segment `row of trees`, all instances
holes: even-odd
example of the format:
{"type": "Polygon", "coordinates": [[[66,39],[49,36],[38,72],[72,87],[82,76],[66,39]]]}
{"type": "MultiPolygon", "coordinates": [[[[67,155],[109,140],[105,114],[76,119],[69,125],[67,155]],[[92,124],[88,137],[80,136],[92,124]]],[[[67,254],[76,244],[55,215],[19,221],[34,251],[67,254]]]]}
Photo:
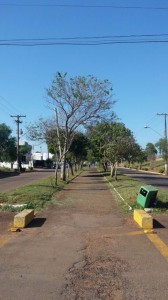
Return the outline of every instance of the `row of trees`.
{"type": "Polygon", "coordinates": [[[107,80],[99,80],[92,76],[82,77],[84,76],[68,77],[67,73],[62,74],[58,72],[55,76],[50,88],[46,90],[47,96],[47,101],[50,107],[54,111],[55,118],[51,120],[40,120],[40,123],[33,124],[33,126],[29,126],[30,138],[32,137],[42,139],[43,137],[46,141],[50,150],[52,149],[56,156],[57,161],[61,162],[61,176],[64,181],[66,178],[66,161],[71,156],[74,138],[76,139],[78,132],[84,132],[88,126],[94,123],[98,120],[109,119],[113,117],[113,113],[112,109],[115,102],[112,98],[112,88],[110,82],[107,80]]]}
{"type": "MultiPolygon", "coordinates": [[[[147,160],[151,162],[156,159],[157,153],[165,159],[165,139],[160,139],[155,145],[151,143],[147,144],[144,151],[136,142],[130,130],[126,128],[124,124],[115,121],[111,122],[101,121],[87,127],[86,133],[78,132],[74,132],[74,136],[70,147],[67,153],[66,158],[73,174],[72,165],[82,164],[84,160],[101,162],[105,171],[107,168],[107,164],[111,166],[111,174],[113,177],[116,163],[124,160],[130,163],[139,162],[140,164],[144,161],[147,160]]],[[[0,161],[5,161],[12,162],[16,160],[16,142],[15,138],[11,136],[11,130],[6,124],[0,124],[0,161]]],[[[45,134],[46,136],[46,141],[48,145],[49,152],[55,154],[55,160],[59,162],[59,152],[58,145],[57,130],[47,127],[45,134]]],[[[26,146],[20,146],[20,154],[24,155],[28,150],[26,146]]],[[[60,141],[63,148],[64,137],[64,133],[63,130],[60,131],[61,137],[60,141]]],[[[41,128],[46,126],[46,122],[41,122],[41,128]]],[[[37,138],[41,136],[39,133],[34,137],[37,138]]]]}
{"type": "Polygon", "coordinates": [[[92,127],[89,128],[89,134],[91,142],[93,155],[97,160],[102,162],[105,172],[107,169],[107,165],[110,165],[111,171],[111,176],[116,178],[117,166],[118,162],[124,161],[128,161],[130,163],[136,161],[143,162],[145,158],[145,154],[141,148],[137,143],[132,133],[129,129],[125,127],[125,125],[119,122],[101,122],[92,127]]]}
{"type": "MultiPolygon", "coordinates": [[[[43,139],[47,142],[49,151],[55,154],[55,158],[57,162],[61,162],[61,176],[64,181],[66,177],[65,167],[67,160],[72,170],[72,163],[76,164],[84,159],[101,162],[106,170],[109,164],[111,168],[111,176],[116,176],[116,167],[118,162],[123,161],[128,161],[129,163],[138,162],[140,164],[147,159],[151,159],[151,150],[153,155],[157,153],[155,146],[148,143],[145,151],[138,145],[132,133],[125,125],[118,121],[113,109],[115,102],[112,97],[112,88],[111,83],[107,80],[99,80],[92,76],[83,77],[79,76],[70,79],[66,73],[62,74],[58,72],[55,76],[50,88],[46,90],[47,97],[47,101],[50,107],[54,111],[55,118],[51,120],[40,120],[35,124],[29,126],[30,138],[43,139]]],[[[157,146],[164,155],[164,149],[159,141],[157,146]]]]}
{"type": "Polygon", "coordinates": [[[117,118],[113,109],[115,102],[112,97],[112,88],[111,83],[107,80],[99,80],[93,76],[69,78],[67,74],[62,74],[58,72],[55,76],[50,88],[47,91],[47,101],[50,107],[54,111],[55,118],[50,120],[45,120],[41,119],[35,124],[30,124],[29,129],[29,137],[35,139],[45,139],[48,145],[49,151],[55,154],[56,161],[61,163],[61,176],[64,181],[66,177],[65,167],[67,160],[72,167],[72,161],[75,165],[79,160],[87,159],[101,162],[106,170],[108,163],[111,167],[111,176],[116,175],[116,165],[118,161],[125,160],[131,162],[134,160],[144,161],[144,153],[141,148],[136,142],[132,132],[126,128],[124,124],[117,122],[117,118]]]}
{"type": "MultiPolygon", "coordinates": [[[[49,106],[53,111],[53,118],[45,120],[40,118],[36,123],[28,125],[29,138],[32,140],[45,140],[48,146],[48,150],[55,155],[55,161],[61,163],[61,179],[66,180],[66,165],[67,160],[73,173],[72,165],[76,165],[85,160],[101,162],[105,171],[110,164],[111,171],[111,175],[116,177],[117,163],[122,161],[126,161],[130,163],[139,162],[140,164],[147,159],[151,159],[157,152],[155,146],[158,148],[160,153],[164,156],[165,150],[165,144],[161,140],[155,145],[148,143],[145,151],[139,146],[134,137],[132,132],[122,123],[118,121],[113,109],[115,102],[112,96],[112,84],[107,80],[99,80],[92,76],[83,77],[81,76],[70,78],[66,73],[62,74],[58,72],[55,76],[50,88],[45,91],[47,95],[46,99],[49,106]]],[[[10,161],[16,159],[16,143],[15,139],[11,137],[11,130],[3,124],[0,126],[0,138],[3,142],[1,144],[1,153],[0,160],[6,160],[10,161]]],[[[56,179],[57,177],[57,167],[56,169],[56,179]]]]}

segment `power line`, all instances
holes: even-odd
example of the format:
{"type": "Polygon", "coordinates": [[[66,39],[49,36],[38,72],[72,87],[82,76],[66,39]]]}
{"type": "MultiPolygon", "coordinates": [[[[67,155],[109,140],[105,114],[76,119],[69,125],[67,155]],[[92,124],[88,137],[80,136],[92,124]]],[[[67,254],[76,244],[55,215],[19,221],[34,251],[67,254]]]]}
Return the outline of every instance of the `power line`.
{"type": "Polygon", "coordinates": [[[167,113],[157,113],[158,116],[164,116],[164,136],[167,144],[167,120],[166,119],[168,115],[167,113]]]}
{"type": "MultiPolygon", "coordinates": [[[[7,115],[9,116],[10,114],[15,113],[16,113],[18,109],[11,104],[8,100],[0,95],[0,100],[2,99],[6,104],[5,104],[0,101],[1,110],[3,112],[7,115]]],[[[25,125],[21,126],[24,128],[26,132],[23,135],[22,133],[22,137],[27,135],[28,131],[26,126],[25,125]]],[[[30,118],[26,116],[29,122],[31,122],[31,119],[30,118]]]]}
{"type": "Polygon", "coordinates": [[[60,42],[34,43],[0,43],[0,46],[9,46],[22,47],[26,47],[45,46],[96,46],[105,45],[124,44],[151,44],[168,43],[168,40],[141,40],[137,41],[111,41],[93,42],[87,42],[89,43],[83,42],[60,42]]]}
{"type": "Polygon", "coordinates": [[[0,46],[16,46],[21,47],[44,46],[66,45],[83,46],[95,46],[102,45],[125,44],[129,44],[152,43],[168,43],[168,33],[161,33],[159,34],[143,34],[117,35],[111,36],[113,35],[97,36],[85,36],[65,37],[41,38],[21,39],[23,38],[17,39],[12,39],[0,40],[0,46]]]}
{"type": "Polygon", "coordinates": [[[13,7],[39,7],[43,8],[47,7],[52,8],[92,8],[109,9],[109,8],[116,9],[123,9],[140,10],[156,10],[167,11],[168,9],[168,7],[161,7],[137,6],[125,6],[107,5],[89,5],[67,4],[28,4],[10,3],[0,3],[0,6],[13,7]]]}
{"type": "Polygon", "coordinates": [[[25,39],[27,38],[11,39],[0,39],[0,42],[19,42],[36,41],[40,41],[61,40],[77,40],[84,39],[88,40],[93,39],[99,39],[116,38],[129,38],[150,37],[163,37],[168,36],[168,33],[161,33],[157,34],[138,34],[120,35],[114,35],[96,36],[84,36],[66,37],[57,37],[39,38],[33,38],[25,39]]]}
{"type": "Polygon", "coordinates": [[[9,102],[8,100],[1,96],[0,97],[0,104],[4,109],[5,107],[5,109],[8,113],[12,113],[13,112],[11,111],[16,112],[16,108],[10,103],[9,102]],[[5,103],[5,104],[1,102],[4,101],[5,103]]]}

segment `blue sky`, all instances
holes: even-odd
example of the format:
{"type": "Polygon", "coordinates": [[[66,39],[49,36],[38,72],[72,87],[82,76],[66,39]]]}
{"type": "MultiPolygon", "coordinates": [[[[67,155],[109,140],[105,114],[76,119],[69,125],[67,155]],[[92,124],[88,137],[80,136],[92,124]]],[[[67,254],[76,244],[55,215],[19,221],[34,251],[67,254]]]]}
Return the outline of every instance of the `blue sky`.
{"type": "MultiPolygon", "coordinates": [[[[16,125],[10,115],[22,114],[28,116],[23,121],[22,128],[25,133],[24,126],[28,123],[37,120],[40,115],[44,117],[52,115],[45,101],[45,89],[49,87],[56,71],[68,72],[71,76],[91,74],[101,79],[109,79],[113,87],[114,97],[117,101],[113,109],[120,119],[133,133],[138,143],[144,148],[147,142],[155,143],[160,138],[159,134],[164,134],[164,116],[157,116],[157,113],[168,113],[168,43],[141,43],[129,44],[118,44],[90,46],[63,45],[27,47],[5,46],[0,45],[0,123],[4,122],[12,128],[14,136],[16,125]],[[147,123],[151,128],[143,129],[147,123]]],[[[167,0],[115,0],[69,0],[49,1],[45,0],[27,1],[21,0],[5,1],[0,2],[0,40],[54,38],[77,37],[124,36],[129,35],[168,34],[168,5],[167,0]],[[108,7],[87,7],[27,6],[26,4],[52,4],[118,6],[120,8],[108,7]],[[22,4],[26,6],[18,6],[15,4],[22,4]],[[6,3],[14,5],[1,5],[6,3]],[[130,7],[142,7],[136,9],[130,7]],[[144,9],[148,7],[154,9],[144,9]],[[124,6],[129,8],[121,8],[124,6]]],[[[153,37],[154,40],[168,40],[168,36],[162,37],[153,37]]],[[[37,145],[36,150],[41,147],[37,145]]]]}

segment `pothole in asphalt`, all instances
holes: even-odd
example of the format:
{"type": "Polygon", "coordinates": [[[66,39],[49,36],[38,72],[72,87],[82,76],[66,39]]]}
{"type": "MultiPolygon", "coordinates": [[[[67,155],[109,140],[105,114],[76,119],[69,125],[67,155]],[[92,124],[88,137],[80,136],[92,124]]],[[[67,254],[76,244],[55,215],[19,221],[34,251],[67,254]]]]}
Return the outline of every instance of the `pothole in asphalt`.
{"type": "Polygon", "coordinates": [[[91,261],[87,258],[81,261],[74,264],[67,275],[67,283],[64,289],[62,294],[66,300],[110,300],[114,299],[118,300],[123,299],[123,293],[126,286],[126,280],[124,277],[124,273],[127,272],[128,267],[125,262],[116,257],[110,258],[100,257],[94,261],[91,261]]]}

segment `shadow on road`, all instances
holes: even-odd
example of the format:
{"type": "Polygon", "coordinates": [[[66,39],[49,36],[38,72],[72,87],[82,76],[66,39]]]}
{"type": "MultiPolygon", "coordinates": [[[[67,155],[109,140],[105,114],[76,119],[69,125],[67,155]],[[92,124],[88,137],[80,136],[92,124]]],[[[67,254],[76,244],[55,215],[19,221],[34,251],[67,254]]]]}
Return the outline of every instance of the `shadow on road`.
{"type": "Polygon", "coordinates": [[[156,229],[161,228],[165,228],[165,226],[164,226],[159,222],[155,219],[153,219],[153,228],[156,229]]]}
{"type": "Polygon", "coordinates": [[[157,200],[156,205],[153,207],[157,208],[168,209],[168,202],[163,202],[159,200],[157,200]]]}
{"type": "Polygon", "coordinates": [[[11,177],[16,176],[20,175],[19,174],[18,172],[0,172],[0,179],[3,178],[11,177]]]}
{"type": "Polygon", "coordinates": [[[102,172],[101,173],[89,172],[93,174],[85,175],[80,176],[83,177],[96,177],[94,178],[101,177],[108,176],[109,174],[110,173],[102,172]]]}
{"type": "Polygon", "coordinates": [[[39,217],[33,219],[33,221],[26,227],[29,228],[39,227],[43,226],[44,222],[45,224],[46,218],[37,218],[39,217]]]}

